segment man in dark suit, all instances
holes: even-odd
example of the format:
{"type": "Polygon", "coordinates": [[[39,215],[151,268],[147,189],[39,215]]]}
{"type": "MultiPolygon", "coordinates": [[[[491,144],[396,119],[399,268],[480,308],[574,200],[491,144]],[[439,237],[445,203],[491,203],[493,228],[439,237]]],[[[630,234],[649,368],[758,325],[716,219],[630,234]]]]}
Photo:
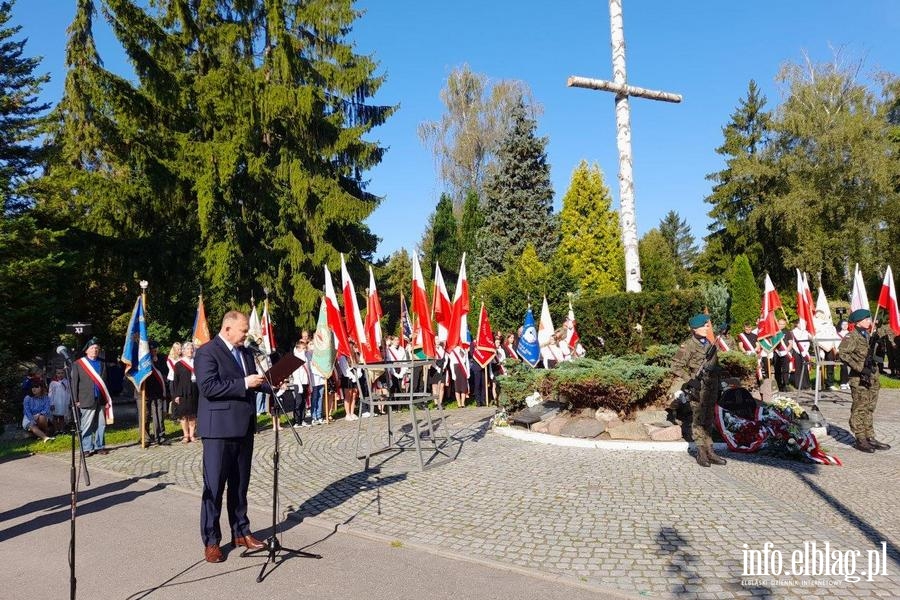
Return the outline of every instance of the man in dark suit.
{"type": "Polygon", "coordinates": [[[253,358],[244,346],[249,328],[248,317],[238,311],[230,311],[224,316],[219,335],[197,349],[194,364],[199,393],[197,426],[203,447],[203,491],[201,509],[201,535],[205,550],[205,559],[209,562],[220,562],[225,560],[220,548],[221,532],[219,523],[224,491],[227,483],[228,490],[226,501],[228,516],[234,545],[253,550],[264,548],[265,544],[251,534],[247,510],[247,500],[256,418],[255,392],[264,386],[264,376],[257,373],[253,358]]]}
{"type": "Polygon", "coordinates": [[[106,363],[99,358],[100,346],[97,338],[92,338],[86,344],[84,351],[85,355],[74,362],[71,368],[71,382],[75,402],[80,411],[81,448],[90,456],[96,454],[106,454],[110,451],[105,448],[106,411],[111,407],[112,401],[108,386],[106,363]]]}

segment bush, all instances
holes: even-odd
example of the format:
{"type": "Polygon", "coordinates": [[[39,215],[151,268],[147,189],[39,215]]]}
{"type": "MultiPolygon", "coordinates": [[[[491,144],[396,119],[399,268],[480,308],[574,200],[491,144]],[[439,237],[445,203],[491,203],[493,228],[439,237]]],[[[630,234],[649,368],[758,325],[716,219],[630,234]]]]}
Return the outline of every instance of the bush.
{"type": "Polygon", "coordinates": [[[643,353],[649,346],[661,344],[679,344],[690,335],[688,319],[704,309],[702,295],[697,289],[657,292],[627,293],[601,297],[590,296],[577,299],[574,306],[582,343],[590,355],[597,355],[604,351],[613,354],[643,353]],[[598,338],[603,338],[606,347],[601,347],[598,338]],[[641,325],[641,331],[634,329],[637,324],[641,325]]]}
{"type": "Polygon", "coordinates": [[[563,363],[553,370],[535,369],[521,365],[513,366],[501,380],[501,390],[500,403],[511,410],[519,409],[527,396],[537,390],[545,400],[556,400],[567,404],[570,409],[591,408],[609,408],[625,416],[637,409],[653,403],[666,392],[668,378],[668,368],[645,364],[646,357],[623,357],[605,356],[597,360],[585,358],[563,363]]]}

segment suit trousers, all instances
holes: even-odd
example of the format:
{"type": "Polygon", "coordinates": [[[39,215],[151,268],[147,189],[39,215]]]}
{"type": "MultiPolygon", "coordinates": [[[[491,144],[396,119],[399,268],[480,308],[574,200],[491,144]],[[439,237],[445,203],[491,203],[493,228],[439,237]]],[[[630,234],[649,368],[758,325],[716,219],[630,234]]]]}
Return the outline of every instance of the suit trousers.
{"type": "Polygon", "coordinates": [[[232,537],[239,537],[251,534],[248,515],[247,496],[249,484],[254,437],[252,430],[248,435],[241,438],[203,438],[203,488],[200,523],[201,529],[201,538],[205,546],[220,543],[222,539],[220,521],[223,496],[227,485],[226,506],[232,537]]]}

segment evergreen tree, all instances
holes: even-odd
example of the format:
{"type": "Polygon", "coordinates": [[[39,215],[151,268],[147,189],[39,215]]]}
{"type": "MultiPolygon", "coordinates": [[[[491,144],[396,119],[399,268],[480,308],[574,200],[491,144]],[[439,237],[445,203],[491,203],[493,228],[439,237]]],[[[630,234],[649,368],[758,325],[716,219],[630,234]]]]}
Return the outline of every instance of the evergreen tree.
{"type": "Polygon", "coordinates": [[[562,200],[562,208],[559,215],[561,237],[557,255],[576,283],[577,290],[585,293],[606,295],[622,291],[624,284],[624,255],[617,213],[611,209],[611,195],[598,165],[589,165],[583,159],[573,172],[569,188],[562,200]]]}
{"type": "Polygon", "coordinates": [[[486,182],[487,207],[484,226],[478,234],[478,255],[484,260],[485,272],[480,275],[501,273],[522,254],[526,244],[531,243],[536,247],[538,256],[543,261],[548,261],[558,245],[557,220],[552,211],[553,192],[550,180],[546,152],[547,139],[535,137],[536,122],[528,116],[524,102],[520,98],[512,112],[512,126],[500,146],[498,172],[486,182]]]}
{"type": "Polygon", "coordinates": [[[429,273],[433,275],[435,260],[440,263],[442,273],[446,279],[455,279],[459,266],[461,258],[459,239],[459,229],[453,207],[453,202],[449,195],[442,194],[431,220],[429,247],[423,254],[423,273],[429,273]]]}
{"type": "Polygon", "coordinates": [[[766,157],[766,151],[772,135],[772,117],[765,109],[766,99],[760,92],[754,80],[750,80],[746,98],[740,99],[738,107],[732,115],[730,123],[723,128],[724,143],[715,151],[725,158],[725,168],[706,177],[714,183],[712,193],[704,200],[712,206],[709,212],[712,222],[709,227],[710,232],[701,262],[703,270],[713,275],[721,275],[728,269],[737,254],[746,254],[756,270],[767,270],[772,273],[784,272],[779,250],[784,241],[778,223],[762,219],[758,210],[779,183],[776,169],[766,157]]]}
{"type": "Polygon", "coordinates": [[[676,263],[676,271],[678,282],[681,287],[690,287],[691,270],[699,254],[694,239],[687,221],[681,218],[676,211],[670,210],[663,218],[659,225],[659,231],[666,240],[676,263]]]}
{"type": "Polygon", "coordinates": [[[405,248],[392,253],[383,265],[378,265],[374,272],[379,290],[380,299],[385,321],[382,324],[384,333],[397,333],[400,311],[400,297],[401,291],[406,298],[407,306],[411,305],[410,297],[412,277],[412,258],[405,248]]]}
{"type": "Polygon", "coordinates": [[[738,255],[734,261],[730,274],[729,290],[732,298],[731,313],[731,320],[739,329],[746,323],[756,323],[761,311],[760,303],[761,299],[761,293],[746,255],[738,255]]]}
{"type": "MultiPolygon", "coordinates": [[[[339,252],[346,253],[353,273],[372,256],[377,240],[364,223],[379,199],[367,191],[362,173],[379,162],[384,149],[363,138],[394,109],[365,103],[383,82],[371,57],[356,54],[346,37],[357,14],[350,0],[262,0],[207,3],[164,3],[153,14],[128,0],[107,0],[104,11],[138,75],[135,84],[103,69],[92,39],[93,1],[79,0],[70,34],[66,91],[58,113],[57,143],[63,166],[54,166],[57,203],[66,208],[65,190],[80,190],[72,215],[80,230],[106,243],[98,244],[103,257],[88,261],[94,265],[110,256],[115,272],[145,276],[147,270],[168,274],[169,297],[191,305],[201,282],[213,317],[267,286],[278,311],[276,322],[312,326],[322,283],[322,264],[337,265],[339,252]],[[146,243],[151,233],[159,246],[146,243]]],[[[95,271],[86,274],[110,288],[122,288],[95,271]]]]}
{"type": "Polygon", "coordinates": [[[642,282],[642,291],[649,292],[669,291],[676,288],[677,282],[675,263],[668,243],[659,230],[654,228],[647,232],[639,241],[639,257],[641,266],[642,282]]]}
{"type": "Polygon", "coordinates": [[[31,204],[20,197],[18,188],[31,174],[37,165],[40,151],[33,143],[38,134],[42,114],[49,108],[49,104],[38,102],[41,87],[49,80],[49,76],[34,74],[40,63],[40,58],[24,56],[25,41],[13,39],[21,30],[20,26],[8,27],[14,2],[1,2],[0,7],[0,191],[3,195],[3,215],[20,212],[31,204]]]}
{"type": "Polygon", "coordinates": [[[470,190],[467,194],[462,210],[460,233],[460,248],[463,252],[474,253],[476,248],[477,238],[477,234],[484,225],[485,221],[485,217],[478,194],[474,190],[470,190]]]}

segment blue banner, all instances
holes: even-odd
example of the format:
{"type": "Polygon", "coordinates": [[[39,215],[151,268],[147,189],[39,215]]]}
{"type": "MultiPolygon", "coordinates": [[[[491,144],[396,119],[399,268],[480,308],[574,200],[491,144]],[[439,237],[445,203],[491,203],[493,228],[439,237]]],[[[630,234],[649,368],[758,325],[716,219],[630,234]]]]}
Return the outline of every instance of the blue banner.
{"type": "Polygon", "coordinates": [[[144,381],[152,372],[152,359],[150,351],[142,296],[138,296],[128,327],[122,353],[121,362],[126,365],[125,375],[134,383],[135,388],[139,390],[144,381]]]}
{"type": "Polygon", "coordinates": [[[523,361],[529,363],[532,367],[536,366],[540,358],[540,351],[535,321],[533,313],[529,306],[525,315],[522,334],[517,341],[516,351],[523,361]]]}

